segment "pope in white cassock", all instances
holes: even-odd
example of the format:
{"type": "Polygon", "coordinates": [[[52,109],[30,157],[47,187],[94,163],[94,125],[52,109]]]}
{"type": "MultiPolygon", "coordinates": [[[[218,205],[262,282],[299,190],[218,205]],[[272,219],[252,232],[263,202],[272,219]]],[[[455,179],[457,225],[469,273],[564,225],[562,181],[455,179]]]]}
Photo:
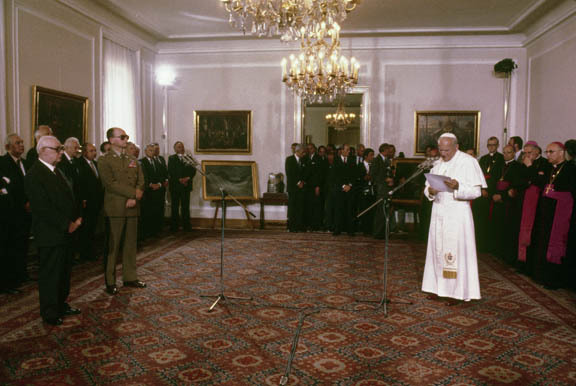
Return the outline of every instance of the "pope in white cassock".
{"type": "Polygon", "coordinates": [[[438,146],[441,157],[429,173],[448,177],[451,179],[444,182],[449,191],[440,191],[432,188],[427,181],[424,193],[427,198],[433,202],[425,266],[422,287],[422,291],[436,294],[442,297],[446,297],[468,301],[481,298],[478,272],[474,225],[470,202],[481,195],[481,188],[487,187],[481,168],[475,158],[459,150],[456,136],[450,133],[445,133],[438,139],[438,146]]]}

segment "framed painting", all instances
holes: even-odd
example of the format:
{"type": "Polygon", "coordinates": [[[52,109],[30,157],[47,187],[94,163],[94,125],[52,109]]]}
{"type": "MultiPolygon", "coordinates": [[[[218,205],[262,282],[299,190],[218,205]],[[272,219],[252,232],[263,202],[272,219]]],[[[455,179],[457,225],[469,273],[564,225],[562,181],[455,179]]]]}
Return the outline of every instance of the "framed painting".
{"type": "Polygon", "coordinates": [[[50,89],[38,86],[33,86],[33,130],[35,130],[41,125],[47,125],[51,127],[55,136],[63,143],[68,137],[75,137],[79,140],[81,144],[85,142],[87,134],[88,98],[60,91],[50,89]]]}
{"type": "Polygon", "coordinates": [[[194,111],[195,131],[195,149],[196,153],[205,154],[251,154],[252,149],[252,115],[251,111],[194,111]]]}
{"type": "Polygon", "coordinates": [[[239,200],[257,200],[259,196],[257,166],[255,161],[217,161],[203,160],[201,165],[205,175],[202,176],[203,200],[217,200],[221,199],[221,188],[234,197],[239,200]]]}
{"type": "Polygon", "coordinates": [[[458,139],[460,150],[475,149],[476,153],[478,152],[480,113],[479,111],[415,111],[415,155],[424,155],[426,146],[432,145],[436,145],[439,137],[445,133],[454,133],[458,139]]]}

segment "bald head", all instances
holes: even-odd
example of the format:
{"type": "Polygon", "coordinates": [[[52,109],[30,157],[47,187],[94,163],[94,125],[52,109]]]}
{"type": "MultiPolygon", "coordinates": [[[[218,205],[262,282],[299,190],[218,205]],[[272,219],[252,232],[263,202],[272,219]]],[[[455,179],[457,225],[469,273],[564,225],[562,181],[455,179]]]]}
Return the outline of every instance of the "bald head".
{"type": "Polygon", "coordinates": [[[549,163],[553,165],[557,165],[565,161],[565,152],[564,147],[561,143],[553,142],[546,147],[546,155],[549,163]]]}
{"type": "Polygon", "coordinates": [[[515,156],[515,151],[514,146],[510,145],[505,145],[502,152],[503,154],[504,160],[507,161],[513,160],[515,156]]]}

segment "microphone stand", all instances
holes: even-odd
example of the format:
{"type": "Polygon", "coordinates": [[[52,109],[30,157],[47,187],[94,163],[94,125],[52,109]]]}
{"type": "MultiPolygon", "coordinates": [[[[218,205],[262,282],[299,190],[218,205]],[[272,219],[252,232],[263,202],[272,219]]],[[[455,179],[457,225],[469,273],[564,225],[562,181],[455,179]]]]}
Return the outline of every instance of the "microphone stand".
{"type": "Polygon", "coordinates": [[[389,239],[389,225],[390,215],[389,211],[391,203],[392,196],[409,182],[425,171],[427,165],[425,166],[421,164],[422,168],[419,164],[418,170],[402,183],[390,191],[386,196],[382,197],[370,206],[356,216],[358,218],[362,216],[380,203],[383,203],[382,207],[384,212],[385,220],[384,256],[383,275],[383,287],[381,300],[357,300],[360,302],[377,303],[379,304],[373,308],[377,309],[382,307],[385,316],[388,316],[387,304],[391,303],[400,304],[413,304],[412,302],[406,301],[393,301],[387,298],[387,282],[389,239]]]}
{"type": "MultiPolygon", "coordinates": [[[[225,295],[224,292],[224,276],[223,274],[224,262],[223,258],[224,254],[225,228],[226,216],[226,198],[227,196],[240,206],[251,216],[255,218],[255,214],[249,211],[246,206],[240,202],[223,188],[220,180],[214,182],[216,182],[221,193],[221,204],[222,212],[221,231],[220,254],[220,274],[219,281],[220,289],[219,293],[211,295],[199,295],[202,297],[216,297],[216,299],[209,308],[208,312],[211,312],[220,301],[225,301],[230,299],[243,300],[252,300],[252,297],[241,297],[225,295]]],[[[185,159],[185,163],[193,167],[203,176],[208,179],[212,177],[217,177],[209,174],[208,175],[198,167],[198,164],[191,155],[185,154],[183,158],[185,159]]]]}

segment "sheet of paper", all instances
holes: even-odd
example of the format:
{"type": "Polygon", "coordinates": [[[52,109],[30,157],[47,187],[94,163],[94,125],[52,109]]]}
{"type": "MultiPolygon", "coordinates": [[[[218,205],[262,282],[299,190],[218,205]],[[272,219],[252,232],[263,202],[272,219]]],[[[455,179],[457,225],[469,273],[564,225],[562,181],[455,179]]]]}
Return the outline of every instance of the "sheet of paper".
{"type": "Polygon", "coordinates": [[[429,173],[425,173],[426,180],[427,180],[430,186],[431,187],[440,192],[453,192],[453,189],[445,185],[444,181],[448,181],[452,179],[451,178],[447,176],[440,175],[429,173]]]}

